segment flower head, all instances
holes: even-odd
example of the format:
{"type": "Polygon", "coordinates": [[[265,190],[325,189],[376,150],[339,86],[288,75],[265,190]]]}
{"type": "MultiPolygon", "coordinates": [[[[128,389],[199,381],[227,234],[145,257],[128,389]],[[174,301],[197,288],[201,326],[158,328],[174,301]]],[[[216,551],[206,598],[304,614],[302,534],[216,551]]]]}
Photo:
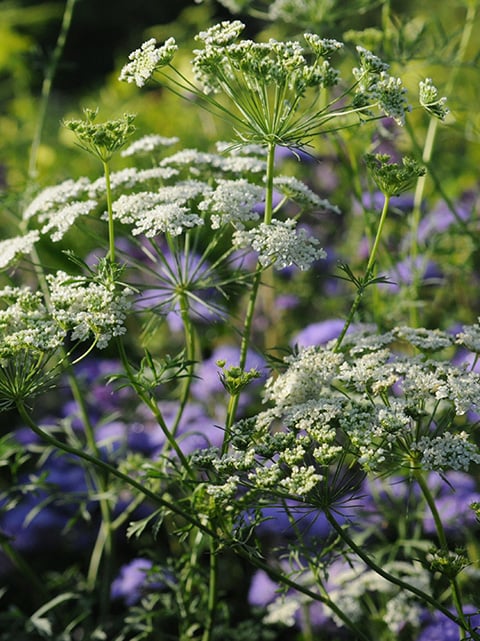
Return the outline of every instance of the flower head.
{"type": "Polygon", "coordinates": [[[152,38],[142,44],[140,48],[130,53],[129,58],[130,62],[123,67],[118,80],[130,83],[134,83],[139,87],[143,87],[147,80],[160,68],[169,64],[173,58],[178,48],[175,42],[174,38],[167,39],[161,47],[156,48],[156,40],[152,38]]]}

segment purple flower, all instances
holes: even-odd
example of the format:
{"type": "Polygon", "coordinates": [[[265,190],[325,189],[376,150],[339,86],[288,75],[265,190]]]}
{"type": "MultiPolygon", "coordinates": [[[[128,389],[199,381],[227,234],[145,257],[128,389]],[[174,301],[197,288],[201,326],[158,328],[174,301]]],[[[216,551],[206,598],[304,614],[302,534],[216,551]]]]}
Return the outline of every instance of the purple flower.
{"type": "MultiPolygon", "coordinates": [[[[408,213],[413,209],[413,197],[410,193],[398,196],[391,196],[389,203],[389,211],[395,212],[408,213]]],[[[382,211],[384,204],[385,196],[379,191],[372,192],[364,192],[362,195],[362,204],[364,208],[378,212],[382,211]]]]}
{"type": "Polygon", "coordinates": [[[262,570],[257,570],[254,574],[251,581],[248,594],[248,601],[250,605],[258,607],[264,607],[273,601],[277,595],[278,589],[278,584],[270,578],[266,572],[262,570]]]}
{"type": "Polygon", "coordinates": [[[339,336],[345,323],[342,319],[330,319],[307,325],[304,329],[297,333],[290,342],[291,345],[297,345],[300,347],[306,347],[314,345],[323,345],[339,336]]]}
{"type": "MultiPolygon", "coordinates": [[[[480,494],[477,489],[474,479],[466,473],[451,471],[441,475],[434,473],[430,474],[428,480],[429,486],[435,495],[435,503],[446,533],[450,538],[457,538],[468,529],[479,528],[474,512],[469,508],[470,504],[480,501],[480,494]]],[[[424,531],[428,534],[434,534],[436,530],[432,514],[428,506],[424,513],[423,525],[424,531]]]]}
{"type": "Polygon", "coordinates": [[[420,242],[428,242],[432,235],[443,233],[459,221],[466,221],[471,217],[477,196],[473,191],[468,191],[463,194],[453,213],[446,203],[442,202],[426,216],[423,219],[420,223],[418,231],[418,238],[420,242]]]}
{"type": "Polygon", "coordinates": [[[122,566],[118,575],[111,584],[111,598],[122,600],[126,606],[130,606],[137,603],[148,588],[159,588],[163,585],[157,581],[153,583],[149,581],[148,574],[154,565],[149,559],[143,558],[138,558],[122,566]]]}
{"type": "MultiPolygon", "coordinates": [[[[441,612],[436,611],[433,615],[429,613],[425,618],[426,623],[416,641],[460,641],[460,631],[458,626],[449,618],[441,612]]],[[[471,627],[478,630],[480,626],[480,615],[475,607],[470,605],[466,605],[463,610],[471,627]]],[[[469,634],[466,638],[471,638],[469,634]]]]}
{"type": "Polygon", "coordinates": [[[438,284],[444,276],[441,270],[433,261],[428,260],[424,257],[420,256],[415,259],[415,264],[413,265],[410,256],[399,262],[389,271],[384,275],[390,282],[378,285],[382,288],[387,288],[391,293],[395,293],[399,291],[401,286],[413,284],[414,272],[417,272],[420,280],[424,284],[438,284]]]}

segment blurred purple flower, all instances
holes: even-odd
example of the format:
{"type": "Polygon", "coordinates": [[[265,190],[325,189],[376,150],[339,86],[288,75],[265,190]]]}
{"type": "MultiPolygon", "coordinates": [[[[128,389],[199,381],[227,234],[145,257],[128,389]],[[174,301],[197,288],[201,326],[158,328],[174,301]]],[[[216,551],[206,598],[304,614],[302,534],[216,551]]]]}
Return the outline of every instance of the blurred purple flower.
{"type": "Polygon", "coordinates": [[[392,293],[398,292],[401,286],[413,284],[414,272],[417,272],[420,279],[423,284],[438,284],[443,278],[443,274],[440,268],[432,261],[428,260],[422,256],[418,256],[413,266],[410,256],[398,263],[386,273],[382,274],[390,282],[386,283],[380,283],[379,287],[387,289],[392,293]]]}
{"type": "MultiPolygon", "coordinates": [[[[424,619],[425,624],[416,641],[460,641],[460,631],[458,626],[449,618],[441,612],[437,611],[434,613],[427,613],[424,619]]],[[[467,605],[462,609],[472,627],[478,631],[480,627],[480,614],[475,606],[467,605]]],[[[467,635],[470,640],[470,635],[467,635]]]]}
{"type": "MultiPolygon", "coordinates": [[[[457,538],[467,530],[478,529],[478,523],[474,512],[468,506],[475,502],[480,502],[480,493],[473,478],[465,473],[451,471],[441,475],[434,473],[430,474],[428,480],[429,486],[435,495],[435,503],[447,535],[452,538],[457,538]]],[[[434,520],[430,509],[426,506],[423,522],[424,531],[430,535],[436,532],[434,520]]]]}
{"type": "Polygon", "coordinates": [[[290,342],[291,345],[298,345],[298,347],[306,347],[314,345],[324,345],[329,341],[338,337],[344,327],[345,321],[341,319],[330,319],[314,323],[308,325],[295,335],[290,342]]]}
{"type": "Polygon", "coordinates": [[[271,579],[265,571],[261,570],[257,570],[254,574],[251,581],[248,593],[248,601],[250,605],[258,607],[264,607],[273,601],[277,595],[279,587],[277,583],[271,579]]]}
{"type": "Polygon", "coordinates": [[[420,242],[428,242],[432,235],[443,233],[459,221],[466,221],[471,218],[476,201],[478,197],[474,191],[469,191],[464,193],[456,205],[454,214],[445,202],[440,203],[427,215],[421,220],[418,230],[418,238],[420,242]]]}
{"type": "Polygon", "coordinates": [[[275,149],[275,162],[281,162],[285,160],[295,160],[300,162],[311,163],[316,162],[316,157],[313,155],[314,151],[312,148],[312,153],[308,153],[306,150],[298,148],[293,148],[282,146],[277,146],[275,149]]]}
{"type": "MultiPolygon", "coordinates": [[[[395,213],[409,213],[413,208],[413,196],[410,194],[403,194],[399,196],[391,196],[389,203],[389,211],[395,213]]],[[[384,204],[385,196],[379,191],[375,191],[373,192],[364,192],[362,195],[362,202],[363,208],[375,211],[379,213],[382,211],[384,204]]]]}
{"type": "Polygon", "coordinates": [[[153,564],[149,559],[143,558],[137,558],[121,567],[119,574],[113,581],[111,585],[111,598],[121,600],[128,606],[135,605],[141,598],[144,593],[149,589],[161,589],[164,584],[157,580],[152,583],[148,576],[149,571],[153,568],[153,564]]]}

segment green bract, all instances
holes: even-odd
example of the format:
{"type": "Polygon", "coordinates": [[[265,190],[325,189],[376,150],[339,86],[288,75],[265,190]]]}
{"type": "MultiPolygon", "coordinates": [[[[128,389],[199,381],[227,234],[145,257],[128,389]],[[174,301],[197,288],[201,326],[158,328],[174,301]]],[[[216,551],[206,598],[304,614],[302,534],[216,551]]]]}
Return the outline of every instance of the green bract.
{"type": "Polygon", "coordinates": [[[415,159],[408,157],[403,158],[402,166],[397,163],[390,163],[390,156],[385,154],[365,154],[365,161],[368,169],[371,175],[381,192],[386,196],[396,196],[412,188],[419,177],[424,175],[426,170],[415,159]]]}
{"type": "Polygon", "coordinates": [[[114,153],[118,150],[124,147],[135,130],[133,123],[135,116],[131,114],[124,114],[122,118],[101,123],[94,123],[99,110],[84,109],[85,120],[69,120],[64,122],[64,125],[74,133],[79,141],[79,146],[88,152],[99,158],[103,162],[108,162],[114,153]]]}

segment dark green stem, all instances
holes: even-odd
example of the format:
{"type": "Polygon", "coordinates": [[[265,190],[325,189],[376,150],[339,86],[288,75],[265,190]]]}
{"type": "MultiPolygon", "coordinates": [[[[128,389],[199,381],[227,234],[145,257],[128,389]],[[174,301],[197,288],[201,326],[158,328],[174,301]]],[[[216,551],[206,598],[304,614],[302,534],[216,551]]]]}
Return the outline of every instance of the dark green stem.
{"type": "Polygon", "coordinates": [[[351,308],[344,325],[335,345],[335,352],[339,349],[344,338],[351,324],[362,299],[366,288],[368,286],[373,274],[378,247],[381,239],[384,225],[388,211],[390,200],[390,196],[385,194],[383,207],[374,242],[371,250],[364,277],[360,285],[357,290],[357,293],[351,308]]]}
{"type": "Polygon", "coordinates": [[[148,489],[145,485],[117,469],[112,465],[93,455],[79,448],[74,447],[61,441],[44,430],[33,421],[23,402],[19,400],[17,403],[17,409],[22,419],[28,427],[45,442],[60,450],[73,455],[93,465],[104,472],[106,472],[119,479],[129,486],[138,491],[144,496],[160,506],[181,517],[187,522],[195,526],[207,534],[215,537],[215,533],[211,530],[198,519],[184,511],[177,503],[172,503],[159,495],[148,489]]]}
{"type": "MultiPolygon", "coordinates": [[[[441,551],[448,552],[448,543],[442,521],[433,496],[424,477],[422,471],[418,469],[414,469],[413,474],[431,511],[440,545],[441,551]]],[[[457,581],[455,577],[449,577],[452,590],[452,596],[454,604],[461,622],[460,629],[460,638],[464,639],[464,630],[468,630],[468,625],[463,612],[461,592],[457,581]]]]}
{"type": "MultiPolygon", "coordinates": [[[[327,507],[324,511],[327,519],[334,529],[353,552],[371,569],[380,576],[393,584],[398,586],[402,589],[414,594],[424,601],[432,606],[462,628],[468,630],[468,625],[464,622],[463,612],[461,619],[453,614],[444,606],[431,596],[418,588],[387,572],[372,559],[348,534],[345,528],[338,523],[333,514],[327,507]]],[[[479,635],[472,638],[480,639],[479,635]]]]}

